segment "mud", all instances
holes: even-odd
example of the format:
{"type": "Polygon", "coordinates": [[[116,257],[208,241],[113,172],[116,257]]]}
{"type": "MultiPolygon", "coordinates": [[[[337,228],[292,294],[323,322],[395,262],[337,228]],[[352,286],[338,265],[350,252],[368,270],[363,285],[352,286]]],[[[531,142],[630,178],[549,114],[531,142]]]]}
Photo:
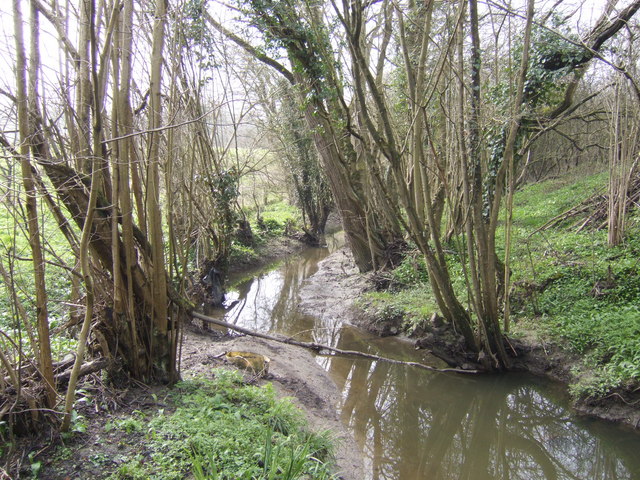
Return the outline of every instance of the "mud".
{"type": "Polygon", "coordinates": [[[348,248],[342,248],[318,263],[318,271],[306,280],[300,292],[300,301],[298,306],[302,313],[313,315],[328,322],[337,321],[341,323],[358,324],[358,317],[361,313],[354,306],[354,302],[368,286],[367,276],[359,273],[348,248]]]}

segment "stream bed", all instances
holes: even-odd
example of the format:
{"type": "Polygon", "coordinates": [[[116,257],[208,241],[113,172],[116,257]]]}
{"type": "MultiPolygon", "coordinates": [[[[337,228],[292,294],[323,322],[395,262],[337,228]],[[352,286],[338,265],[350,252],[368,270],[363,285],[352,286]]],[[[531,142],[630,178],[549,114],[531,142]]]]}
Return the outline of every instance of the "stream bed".
{"type": "MultiPolygon", "coordinates": [[[[442,374],[374,361],[339,357],[317,356],[317,362],[329,373],[342,395],[338,401],[340,418],[352,433],[364,457],[366,479],[405,480],[492,480],[496,479],[523,480],[577,479],[584,480],[640,480],[640,434],[624,427],[575,415],[569,408],[569,400],[563,386],[534,376],[518,374],[466,376],[455,374],[442,374]]],[[[305,341],[314,341],[348,350],[359,350],[393,358],[437,364],[427,353],[415,350],[410,342],[394,337],[380,338],[340,322],[341,311],[304,314],[299,310],[300,292],[306,280],[318,270],[318,262],[341,245],[340,237],[329,237],[327,248],[311,248],[269,267],[244,275],[227,294],[227,302],[234,305],[226,310],[217,309],[206,312],[231,323],[258,331],[284,334],[305,341]]]]}

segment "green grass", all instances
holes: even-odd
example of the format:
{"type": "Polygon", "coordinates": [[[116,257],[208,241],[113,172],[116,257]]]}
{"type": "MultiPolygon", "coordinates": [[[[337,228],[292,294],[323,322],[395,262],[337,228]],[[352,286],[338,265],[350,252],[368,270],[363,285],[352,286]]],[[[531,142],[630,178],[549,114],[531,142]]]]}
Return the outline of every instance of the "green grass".
{"type": "MultiPolygon", "coordinates": [[[[51,329],[66,323],[69,318],[69,305],[71,290],[69,272],[57,264],[61,261],[73,266],[75,259],[67,241],[58,228],[57,224],[48,210],[41,206],[41,218],[39,225],[46,263],[45,268],[45,278],[49,324],[51,329]]],[[[9,209],[2,206],[0,210],[0,261],[5,269],[10,275],[18,298],[24,307],[29,318],[34,322],[36,317],[33,268],[31,251],[26,230],[22,229],[25,223],[22,219],[14,217],[11,210],[17,210],[12,205],[9,209]]],[[[30,355],[31,349],[26,336],[24,325],[18,322],[9,291],[4,281],[0,280],[0,327],[17,343],[21,336],[23,354],[30,355]]],[[[67,353],[75,350],[76,341],[64,333],[51,338],[53,361],[61,360],[67,353]]],[[[16,350],[5,345],[6,351],[11,355],[17,355],[16,350]]]]}
{"type": "Polygon", "coordinates": [[[169,413],[162,411],[142,422],[139,415],[112,422],[107,426],[108,430],[120,429],[125,433],[139,432],[144,437],[136,442],[144,446],[137,450],[137,454],[123,460],[117,469],[109,478],[116,479],[154,478],[170,480],[188,478],[192,473],[196,479],[294,479],[298,478],[321,479],[333,478],[327,462],[331,454],[331,444],[326,435],[313,434],[308,431],[300,412],[287,400],[277,400],[271,386],[259,387],[245,384],[239,372],[220,369],[216,371],[213,381],[202,378],[179,382],[170,397],[170,402],[175,408],[169,413]]]}
{"type": "Polygon", "coordinates": [[[277,201],[267,204],[261,214],[263,221],[262,225],[256,225],[256,229],[261,233],[268,236],[277,236],[282,235],[286,232],[287,228],[292,229],[296,229],[300,219],[299,209],[283,201],[277,201]]]}
{"type": "MultiPolygon", "coordinates": [[[[532,331],[580,355],[583,360],[576,368],[578,382],[570,388],[575,396],[602,396],[616,388],[640,381],[640,214],[632,211],[624,244],[613,248],[607,247],[607,231],[575,230],[580,218],[571,219],[556,227],[535,233],[546,222],[606,187],[608,177],[604,172],[578,178],[574,175],[525,186],[515,194],[511,266],[513,283],[512,304],[513,333],[517,335],[532,331]]],[[[436,307],[428,286],[423,262],[412,253],[391,275],[392,285],[397,291],[367,293],[361,304],[371,312],[383,314],[390,312],[404,317],[406,327],[410,329],[429,316],[436,307]]],[[[465,298],[465,282],[459,259],[452,253],[448,260],[453,283],[461,299],[465,298]]],[[[498,254],[504,256],[504,226],[497,231],[498,254]]],[[[450,248],[456,250],[454,240],[450,248]]]]}
{"type": "Polygon", "coordinates": [[[533,233],[548,220],[606,187],[607,175],[601,173],[578,179],[557,179],[526,187],[516,195],[514,214],[515,231],[512,261],[513,279],[516,285],[514,298],[515,330],[533,329],[582,356],[583,362],[576,367],[578,382],[570,387],[575,396],[602,396],[614,388],[640,380],[640,230],[636,214],[631,214],[625,243],[617,247],[607,247],[607,230],[596,231],[586,229],[578,233],[575,226],[581,218],[572,219],[555,228],[533,233]]]}

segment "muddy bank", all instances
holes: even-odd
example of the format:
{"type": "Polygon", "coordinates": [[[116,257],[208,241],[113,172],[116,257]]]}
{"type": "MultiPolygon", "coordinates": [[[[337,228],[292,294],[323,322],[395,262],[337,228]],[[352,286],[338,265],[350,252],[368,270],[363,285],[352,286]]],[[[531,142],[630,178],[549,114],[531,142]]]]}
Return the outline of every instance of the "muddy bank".
{"type": "Polygon", "coordinates": [[[359,273],[349,249],[341,248],[318,263],[318,271],[306,280],[300,292],[300,301],[298,307],[302,313],[313,315],[329,322],[336,322],[354,324],[359,311],[352,304],[368,286],[367,277],[359,273]]]}
{"type": "MultiPolygon", "coordinates": [[[[509,340],[518,355],[514,360],[514,368],[520,370],[529,372],[539,376],[543,376],[568,386],[579,381],[579,377],[574,372],[574,368],[580,364],[581,358],[563,349],[558,345],[544,341],[533,335],[527,335],[521,338],[509,340]]],[[[636,384],[617,389],[602,398],[587,397],[578,399],[572,403],[572,408],[581,415],[589,416],[629,426],[635,429],[640,429],[640,386],[636,384]]]]}
{"type": "MultiPolygon", "coordinates": [[[[319,263],[319,271],[308,280],[301,293],[300,307],[303,312],[335,320],[338,315],[341,322],[357,326],[381,336],[396,334],[401,328],[402,319],[394,318],[382,320],[358,309],[353,303],[365,290],[373,288],[366,275],[359,274],[347,249],[342,249],[319,263]]],[[[514,353],[513,368],[518,371],[525,371],[562,383],[567,386],[578,381],[572,368],[580,362],[580,358],[557,345],[547,342],[534,334],[508,340],[508,349],[514,353]]],[[[636,429],[640,428],[640,386],[634,385],[613,392],[603,398],[593,398],[581,399],[573,403],[572,408],[580,414],[628,425],[636,429]]],[[[431,350],[446,363],[464,365],[464,355],[457,339],[435,316],[426,331],[419,332],[410,339],[416,347],[431,350]]]]}
{"type": "Polygon", "coordinates": [[[304,349],[290,345],[280,344],[246,336],[236,337],[222,336],[218,333],[191,327],[186,330],[182,351],[181,373],[184,379],[193,376],[211,376],[213,368],[223,366],[235,368],[227,363],[221,355],[229,351],[247,351],[267,356],[270,360],[268,374],[260,379],[247,372],[245,378],[258,384],[270,382],[281,397],[289,397],[305,414],[311,428],[315,431],[330,430],[336,445],[336,473],[345,480],[358,480],[363,478],[363,463],[361,454],[351,435],[340,421],[337,412],[338,390],[327,374],[316,362],[311,354],[304,349]]]}
{"type": "Polygon", "coordinates": [[[308,245],[298,238],[283,236],[269,238],[263,243],[255,247],[255,256],[244,258],[236,258],[230,262],[228,274],[230,277],[239,276],[245,272],[263,267],[285,257],[301,252],[303,249],[308,248],[308,245]]]}

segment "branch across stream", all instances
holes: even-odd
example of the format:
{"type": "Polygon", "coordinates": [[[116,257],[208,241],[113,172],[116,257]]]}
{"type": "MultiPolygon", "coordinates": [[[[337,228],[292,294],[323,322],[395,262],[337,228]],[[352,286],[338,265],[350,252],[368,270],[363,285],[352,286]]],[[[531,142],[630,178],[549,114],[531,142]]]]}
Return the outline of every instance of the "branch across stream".
{"type": "Polygon", "coordinates": [[[480,372],[477,370],[469,370],[454,368],[439,368],[417,362],[405,361],[390,358],[373,354],[352,350],[345,350],[313,342],[302,342],[289,337],[271,335],[255,331],[242,327],[195,312],[190,313],[195,318],[211,324],[213,324],[233,330],[243,334],[253,336],[267,340],[296,346],[308,349],[320,354],[324,351],[336,355],[368,359],[392,364],[408,366],[441,373],[475,374],[480,372]]]}

